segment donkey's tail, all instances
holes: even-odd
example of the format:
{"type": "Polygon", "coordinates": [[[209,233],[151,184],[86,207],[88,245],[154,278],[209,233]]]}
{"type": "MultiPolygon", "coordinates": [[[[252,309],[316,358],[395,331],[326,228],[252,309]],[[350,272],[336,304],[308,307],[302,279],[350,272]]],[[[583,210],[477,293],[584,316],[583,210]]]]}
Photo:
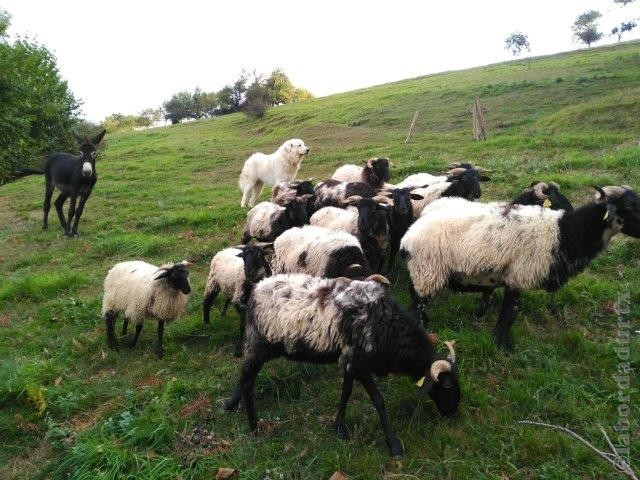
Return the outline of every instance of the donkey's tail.
{"type": "Polygon", "coordinates": [[[11,174],[12,178],[16,179],[31,175],[40,175],[44,174],[44,171],[36,169],[28,168],[24,168],[16,170],[11,174]]]}

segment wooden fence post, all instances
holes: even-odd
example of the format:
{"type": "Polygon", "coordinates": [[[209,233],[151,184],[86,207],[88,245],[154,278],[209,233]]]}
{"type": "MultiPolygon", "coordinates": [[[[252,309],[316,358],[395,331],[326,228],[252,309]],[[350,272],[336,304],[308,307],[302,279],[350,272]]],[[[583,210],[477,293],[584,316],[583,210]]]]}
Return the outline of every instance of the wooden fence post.
{"type": "Polygon", "coordinates": [[[412,135],[415,124],[416,123],[419,112],[420,111],[416,111],[413,117],[407,137],[404,143],[408,143],[412,135]]]}
{"type": "Polygon", "coordinates": [[[486,140],[486,126],[483,113],[483,108],[480,100],[477,96],[474,102],[473,113],[473,131],[475,140],[486,140]]]}

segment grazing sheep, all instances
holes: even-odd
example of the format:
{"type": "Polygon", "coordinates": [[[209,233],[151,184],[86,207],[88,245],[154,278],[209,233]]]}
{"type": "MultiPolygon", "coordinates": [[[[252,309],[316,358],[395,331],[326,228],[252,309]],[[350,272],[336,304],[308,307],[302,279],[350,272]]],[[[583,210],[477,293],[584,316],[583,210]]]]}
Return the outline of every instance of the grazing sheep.
{"type": "Polygon", "coordinates": [[[388,213],[392,207],[386,204],[380,204],[374,199],[365,199],[355,196],[348,199],[343,203],[353,206],[346,209],[342,209],[334,207],[325,207],[317,211],[310,219],[310,224],[327,228],[333,230],[342,230],[357,237],[369,264],[375,272],[380,272],[383,266],[389,246],[389,224],[388,213]]]}
{"type": "Polygon", "coordinates": [[[547,183],[539,181],[533,181],[529,187],[511,201],[511,205],[537,205],[557,210],[573,211],[573,207],[568,199],[559,192],[560,185],[554,182],[547,183]]]}
{"type": "Polygon", "coordinates": [[[290,182],[294,180],[304,156],[311,150],[299,139],[291,139],[283,143],[273,154],[254,153],[247,159],[240,174],[239,187],[243,193],[240,207],[248,206],[253,207],[262,190],[264,184],[273,185],[286,181],[290,182]]]}
{"type": "Polygon", "coordinates": [[[164,353],[162,337],[165,323],[175,320],[184,312],[190,291],[188,267],[189,262],[185,261],[173,264],[166,264],[158,267],[142,261],[128,261],[119,263],[109,270],[104,282],[104,292],[102,310],[102,316],[105,320],[108,346],[113,351],[117,346],[114,330],[116,318],[120,312],[124,315],[123,336],[127,334],[127,327],[130,320],[136,323],[135,335],[130,348],[133,349],[138,340],[145,318],[154,318],[157,322],[157,342],[155,351],[158,358],[162,358],[164,353]]]}
{"type": "Polygon", "coordinates": [[[342,207],[346,199],[350,197],[357,196],[364,198],[372,198],[377,195],[378,191],[366,183],[358,182],[342,182],[335,180],[327,180],[318,184],[315,188],[315,196],[316,194],[315,207],[316,210],[327,206],[342,207]]]}
{"type": "Polygon", "coordinates": [[[272,202],[278,205],[283,206],[295,198],[305,195],[309,195],[306,205],[307,213],[309,217],[314,213],[315,191],[311,179],[298,182],[282,182],[278,184],[273,188],[272,197],[272,202]]]}
{"type": "Polygon", "coordinates": [[[257,244],[252,246],[246,245],[227,248],[215,254],[211,262],[210,269],[205,288],[203,304],[203,319],[205,324],[210,324],[210,309],[215,298],[221,290],[225,298],[222,314],[225,314],[230,303],[232,302],[240,318],[240,333],[235,352],[238,357],[241,353],[245,319],[245,308],[252,286],[267,276],[271,275],[270,267],[266,258],[266,249],[272,248],[273,244],[257,244]]]}
{"type": "Polygon", "coordinates": [[[283,273],[305,273],[315,276],[334,278],[342,276],[350,278],[364,278],[372,273],[357,238],[349,233],[331,230],[321,227],[308,225],[304,227],[289,229],[277,238],[274,243],[274,255],[271,263],[271,267],[274,274],[283,273]]]}
{"type": "Polygon", "coordinates": [[[456,162],[449,166],[450,170],[442,175],[434,175],[427,173],[420,173],[412,174],[402,181],[395,185],[396,188],[419,187],[448,181],[449,177],[453,175],[458,175],[461,170],[474,170],[478,173],[480,181],[488,181],[488,178],[482,174],[492,171],[482,167],[474,166],[469,163],[462,163],[456,162]]]}
{"type": "Polygon", "coordinates": [[[427,337],[427,333],[417,318],[403,311],[393,299],[387,288],[388,280],[377,274],[362,281],[351,281],[345,278],[328,279],[295,274],[275,276],[264,280],[255,286],[248,306],[245,345],[240,379],[232,396],[224,405],[227,410],[234,410],[242,399],[247,414],[250,428],[254,432],[258,426],[253,395],[253,389],[256,378],[264,363],[275,358],[284,357],[297,361],[320,363],[339,363],[343,371],[343,382],[341,398],[335,422],[337,436],[344,439],[349,436],[344,416],[355,378],[364,386],[379,416],[391,456],[401,456],[404,452],[402,443],[390,426],[385,410],[384,399],[374,383],[373,375],[385,376],[391,373],[405,374],[421,384],[420,394],[431,396],[441,416],[451,416],[457,411],[461,395],[457,374],[453,342],[446,342],[450,353],[446,359],[440,357],[427,337]]]}
{"type": "Polygon", "coordinates": [[[303,225],[308,223],[308,219],[306,207],[310,195],[303,195],[294,199],[282,206],[267,201],[259,203],[248,212],[243,235],[242,243],[247,244],[253,237],[260,241],[272,242],[282,233],[290,228],[303,225]]]}
{"type": "Polygon", "coordinates": [[[525,206],[500,203],[479,204],[458,198],[438,200],[427,207],[420,219],[413,224],[401,242],[401,253],[405,256],[413,285],[414,308],[423,308],[425,299],[449,283],[461,289],[477,287],[505,288],[502,310],[494,332],[496,342],[502,346],[508,345],[510,328],[515,320],[518,301],[522,291],[540,288],[550,291],[556,291],[573,276],[582,271],[606,247],[613,236],[619,232],[640,239],[640,199],[630,187],[610,186],[602,188],[596,187],[597,192],[593,202],[572,211],[554,210],[537,206],[525,206]]]}
{"type": "Polygon", "coordinates": [[[391,163],[388,158],[382,157],[377,158],[372,158],[367,161],[363,167],[350,164],[344,165],[338,168],[330,179],[345,182],[361,182],[367,184],[375,189],[379,189],[384,188],[389,179],[389,166],[391,163]]]}

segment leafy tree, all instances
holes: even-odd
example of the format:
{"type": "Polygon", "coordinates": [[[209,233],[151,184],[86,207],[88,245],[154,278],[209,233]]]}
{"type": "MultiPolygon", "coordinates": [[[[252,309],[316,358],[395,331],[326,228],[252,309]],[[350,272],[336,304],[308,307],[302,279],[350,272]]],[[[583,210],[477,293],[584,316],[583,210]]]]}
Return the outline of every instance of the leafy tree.
{"type": "Polygon", "coordinates": [[[250,117],[263,118],[265,115],[272,102],[272,98],[268,89],[269,88],[255,81],[246,91],[245,100],[243,104],[243,112],[250,117]]]}
{"type": "Polygon", "coordinates": [[[270,97],[270,104],[275,105],[284,104],[302,100],[312,98],[312,94],[307,90],[295,87],[291,82],[287,75],[280,69],[274,69],[264,83],[270,97]]]}
{"type": "Polygon", "coordinates": [[[635,1],[636,0],[614,0],[614,3],[621,4],[619,5],[624,6],[635,1]]]}
{"type": "Polygon", "coordinates": [[[631,21],[627,22],[621,22],[620,26],[619,27],[617,26],[612,29],[611,32],[612,35],[617,35],[618,41],[619,43],[621,40],[621,38],[624,33],[630,31],[637,26],[636,22],[634,21],[631,21]]]}
{"type": "Polygon", "coordinates": [[[218,104],[218,95],[214,92],[204,92],[197,88],[194,92],[193,96],[194,106],[194,117],[197,118],[210,117],[215,115],[218,104]]]}
{"type": "Polygon", "coordinates": [[[9,179],[9,174],[17,168],[29,166],[36,167],[40,165],[43,155],[56,150],[68,150],[77,147],[71,133],[77,123],[75,114],[79,106],[67,84],[61,77],[57,68],[55,57],[43,46],[31,41],[19,39],[10,44],[4,37],[9,24],[9,15],[5,12],[0,10],[0,92],[0,183],[9,179]]]}
{"type": "MultiPolygon", "coordinates": [[[[527,35],[520,32],[514,32],[506,37],[505,42],[505,49],[510,51],[515,56],[519,55],[525,50],[530,52],[530,44],[527,35]]],[[[531,62],[529,57],[529,70],[531,67],[531,62]]]]}
{"type": "Polygon", "coordinates": [[[10,25],[11,15],[6,11],[2,9],[0,9],[0,38],[4,38],[7,34],[7,31],[10,25]]]}
{"type": "Polygon", "coordinates": [[[248,78],[245,72],[243,72],[234,84],[226,86],[218,92],[218,103],[219,105],[217,113],[222,114],[234,113],[240,110],[244,101],[245,95],[247,89],[246,85],[248,78]]]}
{"type": "Polygon", "coordinates": [[[185,119],[189,118],[193,118],[195,108],[193,96],[189,91],[182,91],[172,96],[170,100],[163,103],[164,113],[164,118],[171,121],[172,124],[176,124],[185,119]]]}
{"type": "Polygon", "coordinates": [[[598,31],[598,26],[597,21],[602,15],[599,11],[593,10],[589,10],[579,16],[571,27],[575,38],[590,47],[591,44],[598,41],[603,37],[603,33],[598,31]]]}
{"type": "Polygon", "coordinates": [[[163,118],[163,112],[162,108],[158,108],[154,109],[152,108],[148,108],[140,112],[138,116],[139,120],[138,121],[139,125],[148,128],[152,126],[158,122],[163,118]]]}

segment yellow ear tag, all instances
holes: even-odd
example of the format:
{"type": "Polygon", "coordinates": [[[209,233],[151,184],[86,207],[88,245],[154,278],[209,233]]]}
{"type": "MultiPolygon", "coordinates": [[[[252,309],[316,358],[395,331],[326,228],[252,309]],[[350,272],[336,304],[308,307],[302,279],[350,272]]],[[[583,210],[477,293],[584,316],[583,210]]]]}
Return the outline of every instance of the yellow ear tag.
{"type": "Polygon", "coordinates": [[[609,210],[607,210],[603,218],[603,220],[607,220],[607,219],[609,215],[609,210]]]}
{"type": "Polygon", "coordinates": [[[549,199],[545,199],[542,206],[545,208],[547,208],[551,207],[552,203],[549,199]]]}
{"type": "Polygon", "coordinates": [[[426,377],[423,377],[416,382],[416,386],[420,387],[424,384],[425,378],[426,377]]]}

